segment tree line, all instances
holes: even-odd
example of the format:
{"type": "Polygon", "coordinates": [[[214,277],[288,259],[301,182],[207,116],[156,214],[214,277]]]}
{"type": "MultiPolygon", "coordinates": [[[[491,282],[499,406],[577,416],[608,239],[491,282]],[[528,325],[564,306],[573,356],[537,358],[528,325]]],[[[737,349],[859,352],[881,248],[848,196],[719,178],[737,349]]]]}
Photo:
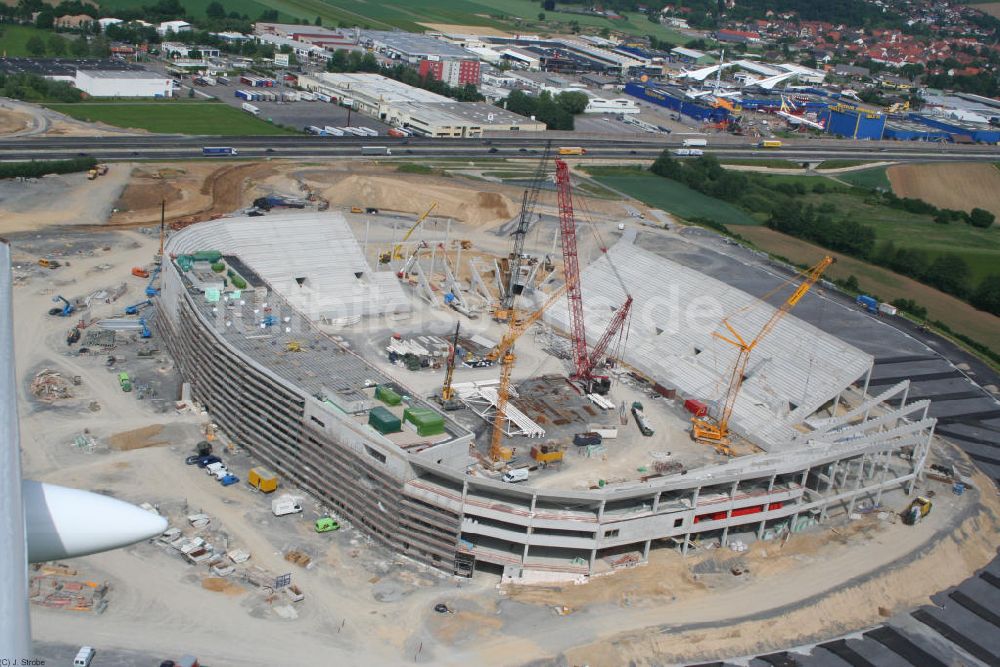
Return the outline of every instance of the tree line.
{"type": "MultiPolygon", "coordinates": [[[[750,212],[767,216],[765,224],[772,229],[878,265],[915,279],[966,301],[977,308],[1000,316],[1000,273],[989,275],[974,285],[971,269],[965,259],[953,253],[929,254],[919,249],[896,246],[891,240],[878,244],[874,227],[840,216],[832,203],[804,204],[798,198],[811,192],[821,194],[836,187],[817,182],[810,190],[801,182],[773,182],[758,174],[748,174],[724,169],[713,155],[682,161],[673,158],[666,149],[650,168],[653,173],[679,182],[699,192],[734,204],[750,212]]],[[[976,227],[987,228],[994,223],[993,213],[977,208],[969,212],[940,209],[919,199],[897,197],[893,193],[872,191],[866,192],[869,202],[931,217],[941,225],[960,220],[976,227]]]]}

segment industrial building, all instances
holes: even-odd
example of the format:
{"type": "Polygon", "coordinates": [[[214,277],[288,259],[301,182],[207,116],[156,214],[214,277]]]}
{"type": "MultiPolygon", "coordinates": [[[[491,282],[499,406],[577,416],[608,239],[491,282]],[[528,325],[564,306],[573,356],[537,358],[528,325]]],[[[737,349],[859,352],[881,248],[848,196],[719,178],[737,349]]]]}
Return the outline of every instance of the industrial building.
{"type": "MultiPolygon", "coordinates": [[[[909,402],[906,380],[873,397],[850,384],[868,376],[871,357],[788,316],[748,368],[746,398],[737,401],[734,424],[757,444],[759,451],[719,461],[703,445],[673,441],[672,463],[660,473],[582,484],[574,459],[522,484],[506,483],[473,452],[474,433],[355,351],[345,337],[349,331],[370,331],[381,319],[407,307],[427,307],[418,294],[434,303],[445,290],[432,291],[416,250],[401,272],[419,276],[416,292],[392,268],[378,272],[367,264],[342,214],[329,212],[221,219],[182,229],[168,240],[156,324],[194,394],[228,436],[256,458],[343,515],[378,543],[450,574],[469,575],[479,569],[518,577],[532,572],[583,577],[646,561],[652,548],[674,548],[685,554],[707,540],[723,545],[740,535],[769,539],[825,521],[829,515],[876,507],[889,489],[911,489],[926,460],[935,420],[927,418],[928,400],[909,402]],[[846,409],[833,399],[851,396],[846,409]],[[326,333],[335,324],[343,336],[326,333]]],[[[623,358],[675,401],[696,397],[709,399],[732,354],[713,346],[712,326],[701,331],[678,325],[675,310],[692,307],[694,294],[738,310],[756,302],[748,295],[637,247],[626,237],[603,259],[588,265],[581,282],[589,326],[601,327],[621,299],[620,284],[634,288],[633,342],[623,358]],[[671,308],[659,286],[677,284],[680,301],[671,308]],[[625,270],[620,283],[607,264],[614,259],[625,270]]],[[[550,279],[532,289],[534,304],[558,302],[550,279]]],[[[770,306],[732,321],[739,330],[759,325],[770,306]]],[[[463,285],[451,283],[450,291],[471,302],[475,291],[489,292],[473,277],[465,297],[463,285]]],[[[488,385],[468,382],[458,395],[490,399],[488,385]]],[[[666,407],[653,412],[661,424],[685,421],[666,407]]],[[[549,324],[560,330],[567,316],[555,305],[548,315],[549,324]]],[[[623,456],[633,445],[619,439],[608,457],[623,456]]]]}
{"type": "Polygon", "coordinates": [[[91,97],[170,97],[173,93],[173,79],[158,73],[147,71],[132,71],[78,70],[73,85],[91,97]]]}
{"type": "Polygon", "coordinates": [[[480,60],[479,55],[460,46],[426,35],[393,31],[378,31],[364,30],[360,34],[358,43],[393,60],[397,60],[417,67],[421,76],[428,76],[452,86],[460,86],[468,84],[478,85],[480,81],[480,60]]]}
{"type": "Polygon", "coordinates": [[[299,78],[299,85],[309,91],[326,95],[334,102],[401,128],[411,129],[420,135],[438,137],[477,137],[489,131],[543,131],[545,124],[485,103],[458,102],[447,97],[400,82],[378,74],[354,73],[350,74],[319,73],[314,75],[304,75],[299,78]]]}

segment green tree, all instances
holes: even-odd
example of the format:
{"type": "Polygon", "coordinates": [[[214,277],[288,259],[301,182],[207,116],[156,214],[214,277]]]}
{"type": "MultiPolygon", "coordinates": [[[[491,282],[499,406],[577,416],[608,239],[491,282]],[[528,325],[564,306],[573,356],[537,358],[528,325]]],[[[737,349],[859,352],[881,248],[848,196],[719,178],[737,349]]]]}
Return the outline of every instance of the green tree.
{"type": "Polygon", "coordinates": [[[558,94],[555,99],[556,103],[566,111],[573,115],[577,115],[583,113],[589,101],[588,97],[585,93],[576,91],[567,91],[558,94]]]}
{"type": "Polygon", "coordinates": [[[67,50],[67,40],[55,33],[48,38],[48,51],[54,56],[59,57],[65,55],[67,50]]]}
{"type": "Polygon", "coordinates": [[[90,49],[87,38],[81,37],[71,42],[70,50],[73,55],[79,57],[85,57],[89,55],[90,49]]]}
{"type": "Polygon", "coordinates": [[[226,18],[226,11],[223,5],[217,1],[213,1],[207,5],[205,12],[208,18],[217,20],[226,18]]]}
{"type": "Polygon", "coordinates": [[[969,215],[968,220],[971,225],[980,228],[988,228],[995,222],[995,215],[981,208],[973,208],[969,215]]]}
{"type": "Polygon", "coordinates": [[[926,279],[929,284],[951,294],[962,297],[967,294],[971,272],[967,263],[962,257],[952,253],[946,253],[935,258],[926,271],[926,279]]]}
{"type": "Polygon", "coordinates": [[[970,303],[975,307],[981,310],[1000,316],[1000,274],[993,274],[984,278],[979,284],[971,296],[970,303]]]}
{"type": "Polygon", "coordinates": [[[546,15],[544,12],[540,12],[537,16],[540,22],[544,22],[546,19],[546,15]]]}
{"type": "Polygon", "coordinates": [[[314,25],[320,27],[322,26],[322,17],[320,16],[316,16],[314,21],[314,25]]]}
{"type": "Polygon", "coordinates": [[[42,29],[52,29],[54,24],[55,15],[52,9],[47,7],[41,10],[37,15],[35,21],[35,27],[42,29]]]}
{"type": "Polygon", "coordinates": [[[32,55],[36,57],[39,57],[45,54],[46,48],[44,41],[39,36],[35,35],[28,39],[25,45],[26,50],[32,55]]]}
{"type": "Polygon", "coordinates": [[[267,22],[276,22],[279,16],[277,10],[269,9],[262,12],[259,18],[260,21],[267,22]]]}
{"type": "Polygon", "coordinates": [[[860,286],[858,280],[854,274],[850,274],[843,284],[843,287],[849,291],[854,292],[860,292],[860,286]]]}

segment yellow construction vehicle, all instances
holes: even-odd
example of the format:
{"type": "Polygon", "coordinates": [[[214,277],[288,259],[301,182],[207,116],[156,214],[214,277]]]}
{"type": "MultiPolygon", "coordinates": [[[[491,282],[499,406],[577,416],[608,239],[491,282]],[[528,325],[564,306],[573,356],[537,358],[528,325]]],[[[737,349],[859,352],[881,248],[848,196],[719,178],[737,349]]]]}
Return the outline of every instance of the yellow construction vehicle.
{"type": "Polygon", "coordinates": [[[415,222],[409,229],[398,244],[395,245],[392,250],[381,254],[379,260],[381,264],[386,264],[395,259],[403,259],[402,250],[403,245],[413,233],[438,205],[436,201],[431,204],[429,209],[417,218],[415,222]]]}
{"type": "Polygon", "coordinates": [[[362,208],[361,207],[353,206],[355,207],[351,207],[351,213],[360,214],[364,212],[362,208]]]}
{"type": "Polygon", "coordinates": [[[456,410],[461,408],[461,403],[454,398],[454,390],[452,386],[459,332],[460,330],[460,323],[456,323],[455,333],[451,344],[449,350],[446,367],[446,373],[439,400],[443,408],[448,411],[456,410]]]}
{"type": "Polygon", "coordinates": [[[502,446],[503,426],[506,415],[506,407],[509,397],[511,375],[516,358],[513,351],[514,344],[533,324],[539,320],[547,309],[562,297],[568,287],[564,284],[550,296],[542,306],[522,319],[516,316],[509,319],[508,331],[497,345],[486,355],[486,359],[492,361],[501,360],[501,374],[497,392],[497,400],[491,439],[490,457],[492,461],[509,461],[513,456],[513,450],[502,446]]]}
{"type": "Polygon", "coordinates": [[[286,343],[285,347],[286,351],[291,352],[297,352],[301,351],[301,342],[293,340],[286,343]]]}
{"type": "MultiPolygon", "coordinates": [[[[728,423],[745,376],[750,354],[759,343],[775,326],[805,295],[835,260],[828,256],[804,273],[804,279],[798,287],[772,315],[753,339],[748,342],[737,332],[729,322],[729,316],[723,319],[722,323],[732,337],[717,333],[714,336],[738,348],[739,352],[731,373],[729,385],[720,411],[717,417],[701,416],[692,419],[692,434],[695,440],[715,446],[720,453],[732,456],[732,451],[729,446],[729,434],[728,423]]],[[[753,304],[758,305],[790,283],[793,279],[783,283],[753,304]]]]}
{"type": "Polygon", "coordinates": [[[929,515],[933,505],[931,501],[925,497],[921,496],[914,499],[907,508],[903,514],[903,522],[907,525],[916,525],[924,518],[929,515]]]}

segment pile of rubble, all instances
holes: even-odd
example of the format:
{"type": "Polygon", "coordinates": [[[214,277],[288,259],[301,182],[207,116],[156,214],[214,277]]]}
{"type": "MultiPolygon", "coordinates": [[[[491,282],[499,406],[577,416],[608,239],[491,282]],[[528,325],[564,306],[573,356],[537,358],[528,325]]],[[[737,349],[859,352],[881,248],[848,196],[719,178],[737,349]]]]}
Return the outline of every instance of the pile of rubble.
{"type": "Polygon", "coordinates": [[[41,565],[30,578],[30,601],[34,604],[47,607],[66,610],[102,613],[106,609],[109,584],[85,580],[72,579],[78,574],[76,570],[60,564],[41,565]]]}
{"type": "MultiPolygon", "coordinates": [[[[35,375],[30,386],[30,390],[33,396],[41,401],[52,402],[64,399],[72,398],[73,395],[70,389],[70,383],[57,371],[49,369],[44,369],[35,375]]],[[[73,384],[79,384],[74,378],[73,384]]]]}

